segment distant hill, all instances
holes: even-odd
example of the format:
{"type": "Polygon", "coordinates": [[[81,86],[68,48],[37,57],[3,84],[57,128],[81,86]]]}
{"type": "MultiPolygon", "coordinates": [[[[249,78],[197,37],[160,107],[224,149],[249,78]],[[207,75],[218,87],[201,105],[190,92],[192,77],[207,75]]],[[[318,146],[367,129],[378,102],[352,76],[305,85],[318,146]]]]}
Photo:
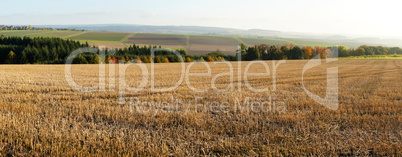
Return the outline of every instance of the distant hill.
{"type": "Polygon", "coordinates": [[[254,37],[263,35],[264,36],[269,36],[276,35],[280,31],[262,30],[254,29],[250,30],[246,30],[229,28],[214,27],[194,26],[160,26],[138,25],[114,24],[98,24],[94,25],[39,25],[35,27],[41,27],[64,28],[68,28],[70,29],[75,28],[80,30],[83,29],[90,31],[101,31],[120,32],[143,33],[149,33],[172,34],[178,34],[199,35],[211,35],[234,36],[252,36],[254,37]]]}

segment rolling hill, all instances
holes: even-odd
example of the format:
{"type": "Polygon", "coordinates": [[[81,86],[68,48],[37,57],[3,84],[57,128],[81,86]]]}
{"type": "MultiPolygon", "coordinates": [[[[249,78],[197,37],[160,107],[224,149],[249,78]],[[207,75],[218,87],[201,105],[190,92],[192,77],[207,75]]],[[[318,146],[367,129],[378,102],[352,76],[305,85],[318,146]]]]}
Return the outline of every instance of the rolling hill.
{"type": "Polygon", "coordinates": [[[199,55],[208,53],[214,51],[219,50],[225,54],[234,54],[236,51],[240,43],[244,43],[248,45],[261,44],[277,45],[292,44],[302,46],[331,46],[336,44],[321,42],[312,42],[300,40],[277,39],[261,38],[233,37],[229,36],[195,35],[173,34],[138,33],[108,32],[76,31],[41,31],[19,30],[12,30],[8,31],[0,31],[0,34],[3,34],[7,36],[17,36],[40,37],[60,37],[60,38],[76,40],[83,42],[87,42],[91,45],[98,46],[103,46],[111,48],[123,48],[129,45],[135,44],[140,45],[153,45],[176,49],[186,49],[189,54],[199,55]]]}
{"type": "Polygon", "coordinates": [[[58,37],[66,39],[70,39],[88,43],[95,46],[103,46],[111,48],[123,48],[133,44],[142,45],[153,45],[162,46],[167,48],[180,49],[186,49],[188,53],[196,55],[205,54],[218,49],[225,54],[234,54],[240,42],[249,45],[261,44],[276,45],[292,44],[300,46],[326,46],[343,45],[350,48],[354,48],[363,45],[397,46],[398,47],[402,46],[402,40],[396,39],[386,39],[367,37],[354,38],[341,35],[327,35],[300,33],[292,33],[258,29],[246,30],[226,28],[193,26],[155,26],[133,25],[54,25],[38,26],[39,27],[66,28],[76,28],[79,30],[84,29],[87,31],[64,31],[16,30],[0,31],[0,33],[9,36],[47,37],[58,37]]]}

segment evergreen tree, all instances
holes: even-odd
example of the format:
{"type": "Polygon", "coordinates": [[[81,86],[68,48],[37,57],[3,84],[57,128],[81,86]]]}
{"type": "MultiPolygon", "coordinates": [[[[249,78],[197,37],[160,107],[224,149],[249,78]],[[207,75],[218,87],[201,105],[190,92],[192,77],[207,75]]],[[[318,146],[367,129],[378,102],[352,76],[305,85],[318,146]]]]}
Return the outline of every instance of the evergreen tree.
{"type": "Polygon", "coordinates": [[[21,53],[21,55],[19,63],[24,64],[30,63],[29,62],[27,58],[27,55],[25,50],[24,49],[21,53]]]}

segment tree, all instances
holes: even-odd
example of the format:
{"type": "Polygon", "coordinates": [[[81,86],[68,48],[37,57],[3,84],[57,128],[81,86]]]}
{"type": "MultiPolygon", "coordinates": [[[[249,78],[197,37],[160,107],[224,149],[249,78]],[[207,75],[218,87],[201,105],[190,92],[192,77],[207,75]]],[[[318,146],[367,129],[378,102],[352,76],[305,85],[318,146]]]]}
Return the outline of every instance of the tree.
{"type": "Polygon", "coordinates": [[[100,62],[99,58],[100,60],[100,58],[98,54],[94,54],[96,55],[91,55],[92,57],[91,64],[99,64],[100,62]]]}
{"type": "Polygon", "coordinates": [[[192,59],[190,57],[186,57],[185,60],[187,62],[192,62],[192,59]]]}
{"type": "Polygon", "coordinates": [[[240,55],[245,55],[246,53],[247,48],[248,46],[246,44],[242,43],[239,45],[238,53],[242,54],[240,55]]]}
{"type": "Polygon", "coordinates": [[[365,52],[365,55],[374,55],[376,50],[372,47],[371,46],[363,45],[358,48],[363,48],[365,52]]]}
{"type": "Polygon", "coordinates": [[[304,59],[311,59],[313,56],[313,48],[311,47],[303,47],[304,53],[304,59]]]}
{"type": "Polygon", "coordinates": [[[262,44],[258,46],[258,47],[260,54],[259,53],[260,57],[259,58],[263,60],[268,60],[269,58],[268,51],[270,47],[268,47],[270,46],[266,44],[262,44]]]}
{"type": "Polygon", "coordinates": [[[50,59],[53,60],[58,60],[58,55],[57,50],[54,46],[50,52],[50,59]]]}
{"type": "Polygon", "coordinates": [[[85,57],[81,54],[80,54],[73,59],[73,64],[88,64],[88,62],[85,57]]]}
{"type": "Polygon", "coordinates": [[[378,53],[375,54],[378,55],[386,55],[388,53],[388,49],[386,47],[380,46],[378,48],[378,53]]]}
{"type": "Polygon", "coordinates": [[[214,62],[214,59],[210,56],[208,56],[207,59],[208,62],[214,62]]]}
{"type": "Polygon", "coordinates": [[[160,56],[156,56],[155,59],[155,63],[162,63],[162,60],[160,56]]]}
{"type": "Polygon", "coordinates": [[[237,61],[239,56],[242,57],[246,54],[247,45],[243,43],[240,43],[237,50],[236,51],[236,59],[237,61]]]}
{"type": "Polygon", "coordinates": [[[21,53],[20,63],[22,64],[26,64],[29,63],[28,58],[27,60],[27,55],[25,50],[24,49],[21,53]]]}
{"type": "Polygon", "coordinates": [[[398,47],[393,47],[389,49],[388,54],[402,54],[402,49],[398,47]]]}
{"type": "Polygon", "coordinates": [[[285,59],[288,59],[290,54],[289,53],[289,48],[286,46],[281,46],[280,51],[281,49],[281,52],[284,56],[285,59]]]}
{"type": "Polygon", "coordinates": [[[325,59],[326,58],[326,54],[327,48],[323,47],[320,47],[316,46],[314,50],[315,55],[314,53],[313,56],[318,55],[319,55],[321,59],[325,59]]]}
{"type": "MultiPolygon", "coordinates": [[[[50,54],[49,50],[47,46],[43,46],[45,47],[42,47],[41,51],[42,51],[41,59],[40,60],[44,62],[47,61],[51,60],[50,59],[50,54]]],[[[54,60],[53,58],[52,60],[54,60]]]]}
{"type": "Polygon", "coordinates": [[[254,45],[253,47],[249,47],[246,51],[246,53],[247,54],[243,55],[243,59],[247,61],[255,60],[260,59],[261,59],[261,53],[259,52],[258,45],[254,45]]]}
{"type": "Polygon", "coordinates": [[[269,55],[271,59],[274,60],[279,60],[283,59],[283,53],[281,53],[281,52],[278,48],[278,46],[273,45],[271,46],[270,47],[270,48],[268,52],[268,57],[269,55]]]}
{"type": "Polygon", "coordinates": [[[184,49],[180,49],[175,51],[177,52],[181,55],[183,56],[187,55],[186,51],[184,49]]]}
{"type": "Polygon", "coordinates": [[[136,62],[139,63],[143,63],[143,62],[139,56],[136,56],[136,62]]]}
{"type": "Polygon", "coordinates": [[[365,51],[363,47],[362,49],[361,47],[357,49],[353,51],[352,51],[351,55],[354,56],[361,56],[365,55],[365,51]]]}
{"type": "Polygon", "coordinates": [[[289,49],[293,49],[295,47],[292,43],[289,45],[289,49]]]}
{"type": "Polygon", "coordinates": [[[165,63],[170,63],[168,58],[166,56],[163,61],[165,63]]]}
{"type": "Polygon", "coordinates": [[[85,59],[87,60],[88,64],[99,64],[100,63],[99,56],[98,54],[88,54],[90,55],[85,55],[85,59]]]}
{"type": "Polygon", "coordinates": [[[339,57],[347,57],[348,55],[348,50],[343,46],[338,46],[338,53],[339,57]]]}
{"type": "Polygon", "coordinates": [[[17,63],[17,59],[16,54],[12,51],[10,51],[7,56],[6,63],[7,64],[13,64],[17,63]]]}
{"type": "Polygon", "coordinates": [[[302,59],[303,55],[303,51],[302,50],[299,46],[296,46],[291,49],[289,51],[288,59],[302,59]]]}
{"type": "Polygon", "coordinates": [[[141,61],[142,59],[143,63],[150,63],[150,61],[149,61],[147,56],[142,56],[141,61]]]}
{"type": "Polygon", "coordinates": [[[40,54],[39,50],[35,47],[32,49],[33,53],[33,63],[39,63],[40,58],[40,54]]]}

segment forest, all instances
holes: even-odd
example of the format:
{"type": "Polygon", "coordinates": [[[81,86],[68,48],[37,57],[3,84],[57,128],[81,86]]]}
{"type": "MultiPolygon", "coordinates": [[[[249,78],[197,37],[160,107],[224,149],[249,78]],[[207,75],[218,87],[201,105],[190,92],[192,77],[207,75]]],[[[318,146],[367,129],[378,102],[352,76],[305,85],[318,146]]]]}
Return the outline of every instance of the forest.
{"type": "MultiPolygon", "coordinates": [[[[139,46],[134,44],[125,48],[115,49],[105,49],[105,58],[100,59],[99,54],[100,50],[98,49],[98,54],[88,53],[81,54],[75,57],[73,63],[78,64],[96,64],[104,62],[107,63],[113,62],[132,63],[149,63],[153,62],[158,63],[203,61],[211,62],[218,61],[237,61],[240,54],[243,61],[262,60],[279,60],[286,59],[290,60],[309,59],[319,56],[319,58],[325,58],[372,55],[385,55],[402,54],[402,49],[398,47],[371,46],[363,45],[355,49],[348,49],[344,46],[332,47],[301,47],[290,44],[280,45],[272,45],[264,44],[249,46],[241,43],[235,55],[225,55],[218,50],[201,55],[195,55],[187,54],[184,49],[174,50],[183,57],[181,59],[170,50],[161,50],[155,51],[154,57],[151,57],[151,50],[154,48],[163,48],[160,46],[139,46]],[[335,47],[339,51],[337,56],[332,51],[335,47]]],[[[64,64],[68,56],[76,49],[85,47],[89,47],[88,43],[81,43],[77,41],[67,39],[44,37],[37,37],[33,38],[25,37],[7,37],[1,34],[0,39],[0,64],[64,64]]]]}

